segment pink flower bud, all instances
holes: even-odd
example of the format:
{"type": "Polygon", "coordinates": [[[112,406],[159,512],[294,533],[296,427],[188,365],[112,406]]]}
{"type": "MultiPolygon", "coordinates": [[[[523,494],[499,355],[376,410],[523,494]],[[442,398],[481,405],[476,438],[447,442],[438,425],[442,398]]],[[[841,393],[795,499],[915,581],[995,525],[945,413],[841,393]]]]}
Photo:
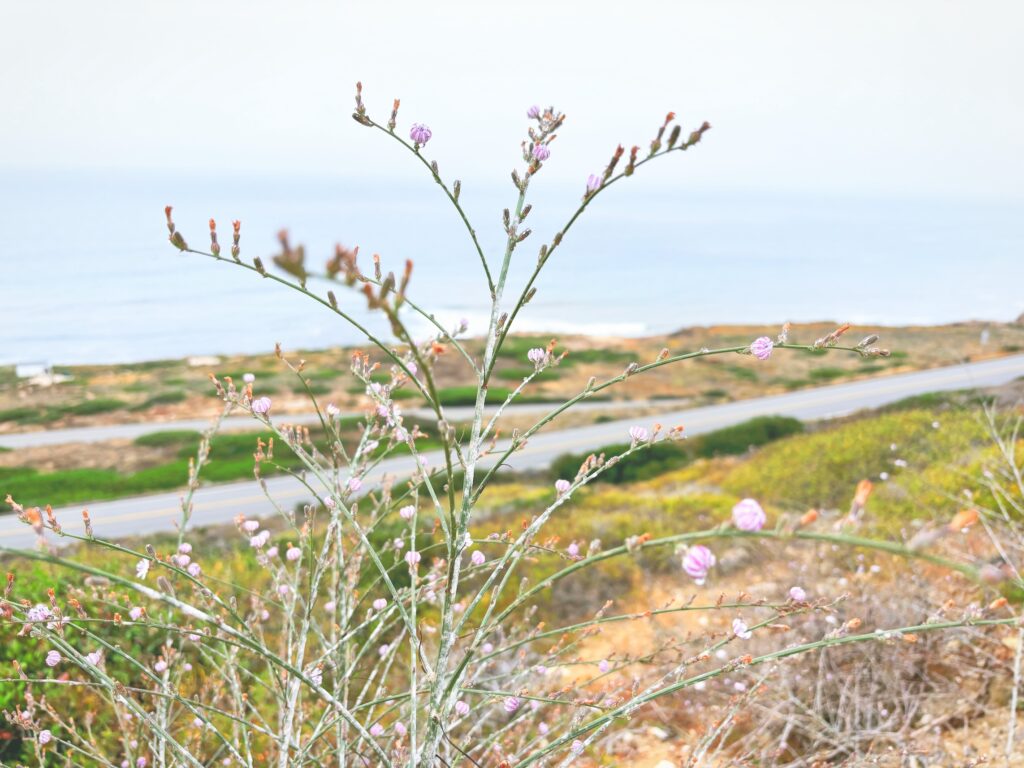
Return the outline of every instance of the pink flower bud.
{"type": "Polygon", "coordinates": [[[405,554],[405,560],[410,567],[411,568],[416,568],[421,560],[421,554],[415,550],[411,550],[405,554]]]}
{"type": "Polygon", "coordinates": [[[383,598],[379,598],[374,600],[372,604],[373,609],[379,612],[385,609],[387,605],[387,600],[383,598]]]}
{"type": "Polygon", "coordinates": [[[399,513],[402,518],[406,520],[410,520],[414,515],[416,510],[413,505],[403,506],[399,511],[399,513]]]}
{"type": "Polygon", "coordinates": [[[790,599],[796,602],[803,602],[807,600],[807,595],[804,589],[798,586],[792,586],[788,593],[790,599]]]}
{"type": "Polygon", "coordinates": [[[774,345],[772,341],[769,337],[763,336],[752,342],[749,349],[751,353],[758,359],[763,361],[770,358],[774,345]]]}
{"type": "Polygon", "coordinates": [[[732,519],[735,527],[743,531],[758,531],[762,529],[766,521],[766,516],[760,504],[756,500],[749,498],[742,500],[733,507],[732,512],[732,519]]]}
{"type": "Polygon", "coordinates": [[[529,107],[526,113],[529,119],[536,119],[540,117],[541,113],[541,108],[537,105],[533,105],[529,107]]]}
{"type": "Polygon", "coordinates": [[[46,665],[52,668],[57,666],[62,660],[62,656],[57,650],[52,650],[47,653],[45,660],[46,665]]]}
{"type": "Polygon", "coordinates": [[[50,730],[41,730],[38,735],[38,743],[41,745],[45,745],[49,743],[52,739],[52,734],[50,730]]]}
{"type": "Polygon", "coordinates": [[[569,491],[571,487],[571,483],[567,480],[563,479],[558,479],[554,485],[556,492],[559,496],[565,495],[569,491]]]}
{"type": "Polygon", "coordinates": [[[519,709],[521,702],[519,698],[515,696],[510,696],[504,700],[503,707],[507,713],[511,714],[519,709]]]}
{"type": "Polygon", "coordinates": [[[732,623],[732,628],[734,633],[738,638],[746,640],[751,638],[752,634],[747,625],[741,618],[735,618],[732,623]]]}
{"type": "Polygon", "coordinates": [[[648,430],[641,426],[634,426],[629,429],[629,435],[631,440],[634,444],[648,440],[649,435],[648,430]]]}
{"type": "Polygon", "coordinates": [[[486,557],[483,552],[479,550],[475,550],[471,555],[470,559],[472,564],[476,566],[479,566],[484,564],[486,560],[486,557]]]}
{"type": "Polygon", "coordinates": [[[410,132],[410,139],[417,145],[424,145],[432,138],[432,131],[424,124],[417,123],[412,125],[410,132]]]}
{"type": "Polygon", "coordinates": [[[586,188],[589,193],[595,193],[603,184],[603,176],[592,174],[588,176],[586,188]]]}
{"type": "Polygon", "coordinates": [[[535,160],[542,162],[550,158],[551,153],[547,146],[543,144],[536,144],[533,149],[532,154],[535,160]]]}
{"type": "Polygon", "coordinates": [[[454,708],[455,712],[460,716],[466,716],[470,712],[470,708],[469,704],[464,701],[460,700],[455,703],[454,708]]]}
{"type": "Polygon", "coordinates": [[[272,406],[272,402],[270,398],[266,396],[262,396],[252,401],[251,406],[253,413],[265,416],[270,412],[272,406]]]}
{"type": "Polygon", "coordinates": [[[683,570],[696,581],[698,585],[702,585],[705,581],[709,571],[716,564],[716,559],[713,553],[706,547],[702,545],[696,545],[688,548],[683,558],[683,570]]]}

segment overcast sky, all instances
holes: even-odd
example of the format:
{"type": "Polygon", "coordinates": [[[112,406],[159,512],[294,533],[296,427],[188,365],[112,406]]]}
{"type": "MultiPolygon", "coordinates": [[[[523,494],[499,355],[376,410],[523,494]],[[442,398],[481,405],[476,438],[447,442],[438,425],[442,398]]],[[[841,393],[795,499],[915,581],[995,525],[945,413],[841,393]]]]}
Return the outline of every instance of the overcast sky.
{"type": "MultiPolygon", "coordinates": [[[[675,110],[688,128],[709,119],[715,130],[685,164],[688,183],[729,187],[1018,201],[1024,196],[1024,87],[1024,3],[923,1],[841,2],[594,2],[290,2],[179,0],[169,3],[64,0],[0,5],[0,166],[24,168],[86,168],[334,175],[416,174],[406,160],[350,120],[354,80],[363,79],[370,111],[385,120],[392,97],[402,97],[401,126],[421,120],[435,131],[430,150],[445,172],[466,179],[506,179],[525,125],[524,111],[531,103],[555,104],[570,116],[546,173],[574,181],[599,168],[616,143],[645,143],[666,111],[675,110]]],[[[679,178],[680,164],[653,170],[653,182],[679,178]]]]}

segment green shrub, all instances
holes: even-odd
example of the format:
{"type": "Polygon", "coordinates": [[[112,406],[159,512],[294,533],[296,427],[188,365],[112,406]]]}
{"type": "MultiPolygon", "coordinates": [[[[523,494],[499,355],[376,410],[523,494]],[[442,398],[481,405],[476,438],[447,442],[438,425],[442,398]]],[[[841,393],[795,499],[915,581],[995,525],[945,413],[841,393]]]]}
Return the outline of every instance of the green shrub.
{"type": "Polygon", "coordinates": [[[91,400],[86,400],[71,406],[66,406],[62,409],[65,413],[73,415],[92,415],[121,410],[127,407],[127,403],[121,400],[113,398],[98,398],[91,400]]]}
{"type": "Polygon", "coordinates": [[[848,371],[839,368],[829,367],[811,368],[807,374],[810,379],[814,381],[828,381],[848,375],[848,371]]]}
{"type": "Polygon", "coordinates": [[[178,390],[174,390],[161,393],[150,397],[142,403],[132,407],[132,411],[142,411],[154,406],[179,403],[187,400],[187,395],[184,391],[178,390]]]}
{"type": "MultiPolygon", "coordinates": [[[[640,451],[619,462],[601,474],[599,481],[618,484],[645,480],[679,468],[698,458],[741,454],[750,449],[803,431],[803,425],[799,420],[780,416],[758,417],[736,425],[678,442],[662,441],[640,451]]],[[[558,456],[552,464],[551,471],[554,478],[573,478],[588,454],[558,456]]],[[[609,456],[621,453],[628,448],[628,442],[603,447],[594,453],[604,453],[609,456]]]]}
{"type": "Polygon", "coordinates": [[[201,436],[199,432],[188,430],[169,430],[167,431],[156,432],[140,436],[134,440],[134,444],[142,446],[159,447],[172,445],[191,444],[197,444],[201,436]]]}

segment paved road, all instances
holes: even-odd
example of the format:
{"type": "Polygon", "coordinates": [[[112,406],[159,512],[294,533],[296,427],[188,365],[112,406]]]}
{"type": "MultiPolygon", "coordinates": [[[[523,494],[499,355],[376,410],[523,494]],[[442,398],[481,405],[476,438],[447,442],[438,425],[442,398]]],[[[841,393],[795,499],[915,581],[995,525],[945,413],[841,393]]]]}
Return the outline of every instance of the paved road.
{"type": "MultiPolygon", "coordinates": [[[[761,415],[786,415],[805,420],[827,419],[890,403],[915,394],[999,385],[1024,376],[1024,354],[993,360],[873,379],[719,405],[661,413],[656,420],[669,427],[682,423],[691,436],[727,426],[761,415]]],[[[173,529],[180,512],[177,493],[160,494],[88,505],[97,535],[112,538],[173,529]]],[[[555,457],[568,452],[580,452],[627,439],[627,429],[634,423],[653,423],[654,416],[643,420],[623,420],[537,434],[523,450],[512,456],[511,467],[520,470],[545,468],[555,457]]],[[[205,487],[196,493],[193,523],[197,525],[225,523],[239,514],[258,516],[272,514],[274,510],[253,481],[205,487]]],[[[310,495],[296,480],[278,477],[267,480],[269,490],[282,506],[290,508],[310,495]]],[[[34,538],[11,516],[0,517],[0,546],[30,546],[34,538]]],[[[81,506],[56,511],[67,530],[81,531],[81,506]]],[[[411,458],[405,457],[383,462],[377,473],[409,474],[411,458]]],[[[437,453],[428,455],[433,466],[441,462],[437,453]]]]}
{"type": "MultiPolygon", "coordinates": [[[[0,434],[0,447],[13,449],[73,443],[93,443],[116,439],[134,439],[147,434],[172,430],[205,431],[210,425],[211,419],[183,419],[161,422],[144,422],[0,434]]],[[[576,407],[577,411],[592,411],[613,412],[655,407],[662,408],[678,407],[687,401],[670,399],[633,401],[587,401],[576,407]]],[[[224,420],[221,431],[259,431],[264,427],[249,416],[233,416],[224,420]]],[[[549,402],[510,405],[505,412],[513,414],[544,414],[553,407],[549,402]]],[[[293,424],[310,425],[319,423],[319,417],[314,413],[279,415],[278,420],[293,424]]],[[[474,411],[471,406],[452,406],[444,410],[451,421],[469,421],[474,411]]],[[[433,418],[433,412],[422,407],[406,410],[407,415],[424,419],[433,418]]],[[[362,416],[357,412],[342,414],[348,416],[362,416]]]]}

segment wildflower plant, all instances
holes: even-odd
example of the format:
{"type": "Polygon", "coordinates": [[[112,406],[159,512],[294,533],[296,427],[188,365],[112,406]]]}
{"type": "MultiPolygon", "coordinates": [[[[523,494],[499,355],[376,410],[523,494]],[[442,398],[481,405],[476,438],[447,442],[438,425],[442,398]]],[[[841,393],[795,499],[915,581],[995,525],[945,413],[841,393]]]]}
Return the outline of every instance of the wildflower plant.
{"type": "MultiPolygon", "coordinates": [[[[742,647],[751,636],[779,631],[788,615],[830,611],[828,600],[811,600],[798,585],[777,599],[696,600],[623,614],[605,608],[554,627],[537,618],[537,599],[564,580],[583,577],[596,565],[658,547],[676,551],[680,579],[697,585],[714,578],[716,539],[775,538],[860,546],[946,562],[901,546],[818,529],[813,517],[772,528],[756,499],[737,503],[731,524],[654,539],[640,532],[623,542],[560,542],[543,538],[552,516],[569,514],[574,495],[608,468],[662,441],[684,439],[684,426],[636,425],[622,435],[627,447],[615,456],[589,455],[573,477],[564,477],[517,531],[488,532],[480,499],[526,443],[574,405],[654,369],[702,357],[739,354],[762,360],[780,352],[834,350],[867,357],[888,355],[871,336],[853,347],[840,344],[847,325],[810,344],[792,343],[787,325],[778,336],[726,348],[693,350],[630,363],[620,374],[588,384],[526,428],[501,436],[502,418],[538,375],[564,358],[556,343],[528,350],[530,371],[502,402],[490,406],[487,398],[499,353],[519,316],[535,296],[540,272],[568,241],[573,226],[604,192],[652,162],[677,157],[702,142],[708,123],[686,132],[669,112],[645,146],[617,147],[603,168],[581,181],[581,200],[562,227],[528,256],[530,191],[547,163],[558,160],[554,141],[566,118],[553,108],[530,107],[519,165],[511,173],[515,201],[503,214],[504,249],[486,254],[461,202],[461,182],[447,179],[425,152],[443,139],[421,121],[399,130],[397,99],[383,123],[372,118],[357,84],[353,119],[379,133],[423,168],[464,224],[490,305],[481,351],[466,341],[466,327],[446,328],[414,294],[413,262],[392,267],[375,254],[367,268],[357,249],[338,248],[318,270],[284,232],[272,262],[242,256],[241,223],[234,221],[226,253],[211,219],[208,251],[191,247],[165,209],[170,242],[180,251],[225,262],[300,293],[363,333],[370,349],[352,354],[350,372],[365,390],[367,408],[359,438],[342,440],[339,408],[317,401],[302,362],[278,355],[306,389],[325,440],[278,414],[256,377],[212,379],[224,411],[248,413],[275,436],[254,446],[254,475],[273,502],[262,474],[283,442],[301,461],[301,471],[286,470],[305,486],[309,501],[296,510],[277,504],[277,520],[237,519],[236,542],[255,557],[261,576],[255,583],[229,583],[207,576],[214,555],[194,546],[192,496],[208,457],[212,426],[193,461],[176,537],[137,548],[96,536],[86,512],[84,536],[64,530],[51,510],[10,505],[39,534],[40,548],[17,557],[57,565],[78,576],[40,596],[19,591],[16,574],[8,576],[1,605],[5,622],[38,644],[38,664],[20,666],[10,681],[24,686],[24,697],[6,717],[41,766],[55,755],[70,764],[121,766],[495,765],[569,765],[652,702],[716,678],[836,644],[878,640],[851,624],[815,641],[782,643],[778,650],[752,657],[742,647]],[[588,658],[584,641],[604,626],[685,612],[722,612],[724,629],[668,640],[647,655],[588,658]],[[456,354],[476,385],[470,427],[456,428],[439,396],[433,369],[441,354],[456,354]],[[81,541],[110,555],[103,568],[49,549],[52,536],[81,541]],[[426,427],[409,419],[394,398],[398,389],[416,390],[434,415],[426,427]],[[393,338],[375,336],[357,317],[357,303],[386,320],[393,338]],[[523,285],[509,285],[510,264],[527,257],[536,264],[523,285]],[[430,338],[414,338],[406,321],[415,314],[432,327],[430,338]],[[72,688],[81,707],[59,710],[50,701],[72,688]],[[552,567],[538,577],[526,566],[543,557],[552,567]],[[423,448],[431,431],[441,448],[423,448]]],[[[915,627],[916,633],[961,625],[950,621],[915,627]]],[[[973,624],[1008,623],[1015,619],[972,616],[973,624]]],[[[970,575],[971,566],[946,564],[970,575]]]]}

